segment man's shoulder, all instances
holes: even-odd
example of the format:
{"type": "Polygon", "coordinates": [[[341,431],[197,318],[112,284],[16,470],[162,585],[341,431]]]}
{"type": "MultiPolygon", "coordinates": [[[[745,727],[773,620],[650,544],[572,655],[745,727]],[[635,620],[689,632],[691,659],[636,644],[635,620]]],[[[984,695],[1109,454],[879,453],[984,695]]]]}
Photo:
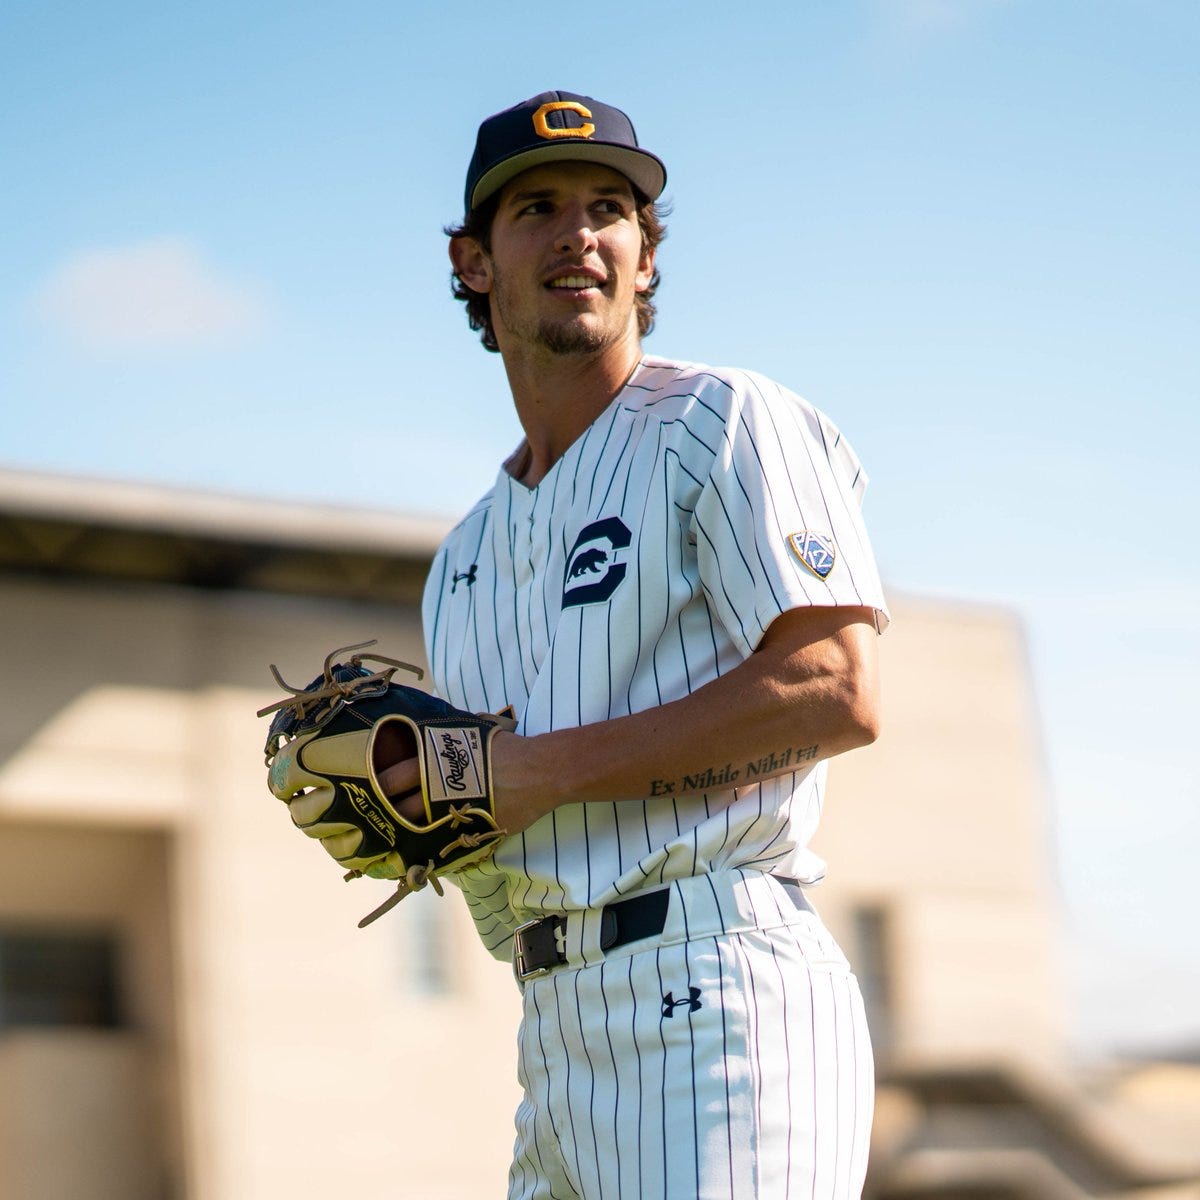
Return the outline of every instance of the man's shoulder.
{"type": "Polygon", "coordinates": [[[858,491],[865,486],[866,476],[854,451],[832,418],[794,391],[760,372],[738,367],[718,367],[703,363],[646,357],[635,379],[645,384],[648,403],[665,419],[676,418],[707,445],[714,446],[719,429],[731,437],[739,430],[768,430],[794,444],[797,437],[830,458],[839,460],[858,491]]]}
{"type": "Polygon", "coordinates": [[[443,538],[439,548],[442,552],[465,537],[479,537],[480,524],[486,521],[491,511],[495,489],[494,485],[453,525],[443,538]]]}
{"type": "Polygon", "coordinates": [[[751,373],[741,369],[702,362],[648,355],[643,357],[639,370],[632,381],[632,385],[666,393],[694,391],[737,391],[743,389],[751,373]]]}
{"type": "Polygon", "coordinates": [[[796,405],[812,411],[812,406],[795,392],[760,372],[738,367],[716,366],[707,363],[646,356],[629,386],[634,396],[644,405],[660,407],[688,402],[701,404],[728,415],[745,405],[759,403],[796,405]]]}

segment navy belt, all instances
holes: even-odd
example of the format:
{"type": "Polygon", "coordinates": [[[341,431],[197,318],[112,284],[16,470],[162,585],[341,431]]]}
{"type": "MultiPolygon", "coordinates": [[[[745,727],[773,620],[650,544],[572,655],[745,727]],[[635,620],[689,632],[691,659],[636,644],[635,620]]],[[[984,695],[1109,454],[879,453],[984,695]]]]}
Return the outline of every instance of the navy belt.
{"type": "MultiPolygon", "coordinates": [[[[665,926],[671,889],[666,887],[605,905],[601,912],[600,947],[602,952],[660,934],[665,926]]],[[[515,931],[513,958],[516,977],[522,982],[547,974],[555,968],[566,964],[566,938],[567,916],[554,914],[525,923],[515,931]]],[[[812,911],[801,884],[792,878],[774,877],[783,886],[799,910],[812,911]]]]}

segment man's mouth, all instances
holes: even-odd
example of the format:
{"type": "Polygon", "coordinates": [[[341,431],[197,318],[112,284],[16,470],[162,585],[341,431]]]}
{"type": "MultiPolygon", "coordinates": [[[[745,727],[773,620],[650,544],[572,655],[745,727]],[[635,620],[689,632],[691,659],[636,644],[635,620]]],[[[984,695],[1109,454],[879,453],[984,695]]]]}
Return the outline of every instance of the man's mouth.
{"type": "Polygon", "coordinates": [[[547,285],[548,287],[575,290],[579,290],[591,288],[599,288],[603,286],[601,281],[589,276],[579,275],[565,275],[552,279],[547,285]]]}

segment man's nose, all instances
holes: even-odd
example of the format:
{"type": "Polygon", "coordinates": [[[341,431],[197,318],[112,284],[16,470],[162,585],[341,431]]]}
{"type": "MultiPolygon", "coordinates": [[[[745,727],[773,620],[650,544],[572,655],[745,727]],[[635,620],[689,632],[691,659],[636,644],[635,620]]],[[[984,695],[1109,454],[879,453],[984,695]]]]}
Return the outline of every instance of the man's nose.
{"type": "Polygon", "coordinates": [[[594,250],[598,244],[596,232],[586,214],[582,213],[568,214],[555,242],[559,252],[581,257],[594,250]]]}

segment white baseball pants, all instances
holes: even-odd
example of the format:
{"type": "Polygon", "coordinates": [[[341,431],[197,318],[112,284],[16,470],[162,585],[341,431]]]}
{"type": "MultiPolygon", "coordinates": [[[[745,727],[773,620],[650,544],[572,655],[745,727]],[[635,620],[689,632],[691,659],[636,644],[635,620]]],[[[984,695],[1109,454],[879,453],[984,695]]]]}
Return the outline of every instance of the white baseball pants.
{"type": "Polygon", "coordinates": [[[663,934],[600,953],[597,913],[575,914],[567,925],[568,964],[525,984],[518,1069],[525,1094],[516,1116],[517,1136],[508,1200],[846,1200],[860,1196],[865,1174],[873,1106],[873,1062],[861,995],[845,958],[814,912],[800,909],[779,882],[756,871],[735,871],[674,882],[663,934]]]}

